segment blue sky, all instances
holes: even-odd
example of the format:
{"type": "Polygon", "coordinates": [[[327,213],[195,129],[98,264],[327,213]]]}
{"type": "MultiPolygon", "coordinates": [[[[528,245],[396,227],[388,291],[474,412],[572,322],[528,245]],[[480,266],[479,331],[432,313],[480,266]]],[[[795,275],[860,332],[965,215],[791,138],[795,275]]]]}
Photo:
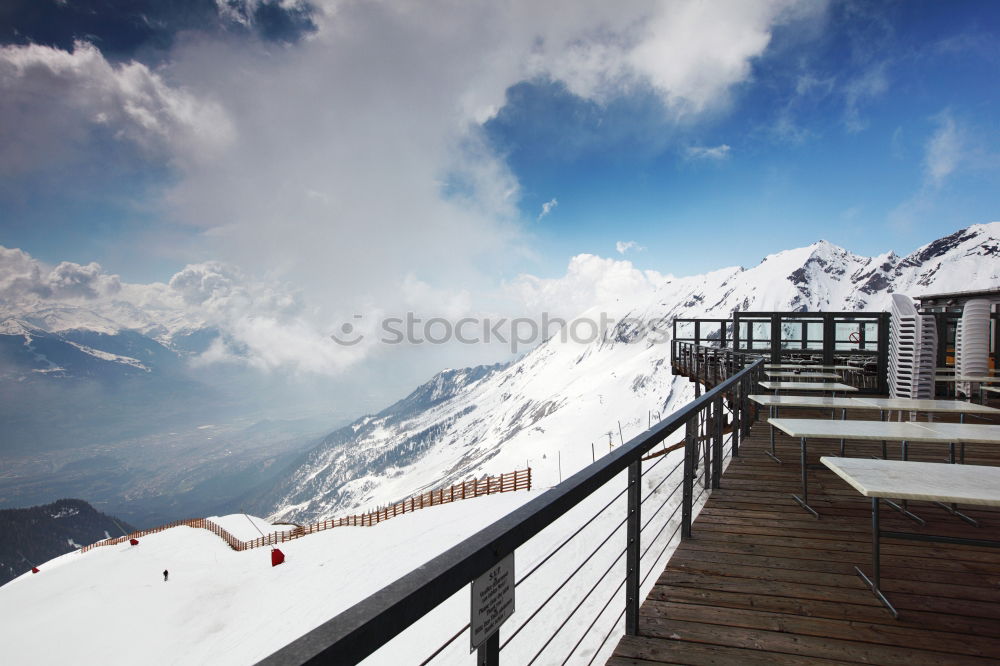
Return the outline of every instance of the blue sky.
{"type": "Polygon", "coordinates": [[[771,251],[824,238],[865,255],[891,249],[904,252],[965,225],[997,218],[1000,98],[1000,42],[997,37],[999,6],[995,3],[870,3],[859,16],[849,6],[835,4],[822,28],[800,42],[795,35],[775,34],[773,50],[755,62],[753,79],[735,88],[728,107],[690,126],[677,128],[664,120],[656,99],[637,97],[602,106],[570,96],[559,83],[522,84],[508,93],[508,105],[490,125],[495,140],[509,151],[509,161],[525,186],[524,213],[528,216],[554,197],[559,205],[535,225],[548,251],[606,253],[624,236],[648,248],[635,261],[679,272],[701,271],[726,264],[752,264],[771,251]],[[685,153],[692,146],[730,147],[718,160],[685,153]],[[952,136],[955,145],[936,157],[929,155],[935,140],[952,136]],[[940,178],[929,175],[933,158],[952,164],[940,178]],[[575,144],[585,134],[586,145],[575,144]]]}
{"type": "MultiPolygon", "coordinates": [[[[323,3],[223,3],[192,0],[167,9],[157,3],[99,3],[72,12],[55,3],[15,3],[0,16],[8,89],[0,135],[0,244],[23,249],[43,261],[95,262],[131,281],[165,280],[188,263],[218,259],[304,283],[344,279],[347,274],[323,273],[309,246],[352,247],[355,257],[393,244],[400,226],[399,245],[374,259],[439,288],[465,277],[468,266],[446,271],[437,252],[410,263],[415,245],[456,241],[457,253],[477,257],[496,251],[472,282],[507,281],[522,272],[556,277],[579,252],[626,259],[664,273],[687,274],[734,264],[753,265],[767,253],[824,238],[861,254],[911,249],[966,225],[997,219],[1000,98],[1000,4],[989,2],[776,3],[747,3],[746,25],[767,37],[765,46],[735,53],[742,67],[704,85],[655,82],[662,64],[638,60],[617,45],[628,38],[625,30],[607,42],[596,36],[611,20],[592,5],[564,4],[579,32],[558,36],[562,19],[523,13],[502,30],[485,26],[471,9],[432,29],[436,15],[457,14],[447,3],[428,3],[426,11],[389,16],[360,2],[338,15],[323,3]],[[412,204],[431,193],[407,190],[407,172],[355,167],[370,153],[395,169],[429,155],[426,169],[444,203],[412,204]],[[598,71],[596,85],[581,74],[580,43],[621,63],[598,71]],[[70,73],[54,65],[57,51],[74,54],[74,39],[90,41],[97,53],[70,73]],[[12,64],[33,42],[52,49],[34,57],[35,70],[50,70],[43,84],[12,64]],[[503,68],[469,45],[478,40],[523,54],[503,68]],[[437,106],[397,77],[428,78],[427,89],[454,97],[437,106]],[[449,126],[440,125],[440,110],[458,107],[471,97],[479,106],[449,126]],[[437,59],[462,58],[465,48],[476,57],[437,80],[437,59]],[[348,200],[358,191],[369,195],[315,219],[314,203],[348,200]],[[130,88],[124,73],[132,65],[144,68],[143,97],[130,88]],[[323,46],[348,28],[359,35],[356,46],[323,46]],[[369,217],[364,203],[393,197],[404,200],[369,217]],[[146,104],[157,125],[151,130],[129,104],[146,104]],[[79,89],[112,81],[100,99],[85,97],[79,89]],[[421,45],[434,38],[443,46],[420,63],[421,45]],[[442,224],[454,204],[477,212],[442,224]],[[254,201],[254,193],[271,188],[276,198],[254,201]],[[457,144],[475,144],[472,152],[448,152],[457,144]],[[615,244],[629,241],[638,246],[619,254],[615,244]],[[297,184],[315,178],[290,194],[285,178],[297,184]],[[452,179],[473,185],[449,190],[452,179]]],[[[689,64],[683,51],[667,53],[699,76],[699,54],[694,46],[689,64]]]]}

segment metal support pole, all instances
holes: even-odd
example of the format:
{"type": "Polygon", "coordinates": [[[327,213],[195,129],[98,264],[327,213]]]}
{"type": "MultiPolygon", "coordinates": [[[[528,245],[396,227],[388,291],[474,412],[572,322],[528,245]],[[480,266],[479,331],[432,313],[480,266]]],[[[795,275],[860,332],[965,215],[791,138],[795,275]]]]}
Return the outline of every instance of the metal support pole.
{"type": "Polygon", "coordinates": [[[699,362],[699,355],[695,348],[693,355],[694,369],[693,376],[695,384],[695,397],[696,399],[701,396],[700,389],[699,362]]]}
{"type": "Polygon", "coordinates": [[[731,388],[731,398],[730,403],[732,414],[732,451],[733,457],[738,457],[739,453],[740,439],[740,426],[741,420],[739,405],[740,407],[739,386],[737,381],[731,388]]]}
{"type": "Polygon", "coordinates": [[[712,460],[713,460],[713,479],[712,488],[721,488],[723,448],[723,404],[721,395],[713,401],[712,410],[714,425],[713,448],[712,460]]]}
{"type": "Polygon", "coordinates": [[[691,539],[691,529],[693,505],[693,494],[694,470],[697,453],[697,414],[687,421],[686,428],[685,453],[683,468],[682,489],[682,539],[691,539]]]}
{"type": "MultiPolygon", "coordinates": [[[[889,394],[888,379],[888,366],[890,327],[890,313],[881,313],[878,320],[877,362],[876,367],[877,377],[876,381],[878,394],[889,394]]],[[[946,337],[944,332],[938,331],[939,339],[946,337]]]]}
{"type": "Polygon", "coordinates": [[[835,358],[836,336],[836,327],[833,313],[822,313],[823,341],[823,350],[822,357],[824,365],[833,365],[835,358]]]}
{"type": "Polygon", "coordinates": [[[779,363],[781,359],[781,317],[777,314],[772,314],[770,318],[770,363],[779,363]]]}
{"type": "Polygon", "coordinates": [[[742,425],[743,429],[742,433],[744,438],[749,431],[750,425],[750,409],[752,409],[749,399],[751,385],[748,377],[744,376],[742,380],[741,393],[741,407],[742,425]]]}
{"type": "Polygon", "coordinates": [[[713,469],[711,457],[711,446],[708,439],[709,423],[709,414],[704,409],[699,412],[699,435],[698,440],[701,451],[702,462],[704,467],[703,486],[706,490],[712,486],[712,473],[713,469]]]}
{"type": "Polygon", "coordinates": [[[477,655],[477,666],[499,666],[499,654],[500,650],[499,639],[499,628],[478,648],[477,655]]]}
{"type": "Polygon", "coordinates": [[[627,547],[626,558],[627,562],[626,585],[626,634],[634,636],[639,632],[640,582],[641,483],[641,459],[638,459],[628,466],[628,487],[627,494],[628,502],[627,531],[627,547]]]}
{"type": "Polygon", "coordinates": [[[855,571],[872,591],[876,597],[890,612],[898,620],[898,612],[883,594],[880,588],[880,543],[879,498],[873,497],[871,502],[872,512],[872,556],[873,574],[870,580],[859,567],[855,567],[855,571]]]}

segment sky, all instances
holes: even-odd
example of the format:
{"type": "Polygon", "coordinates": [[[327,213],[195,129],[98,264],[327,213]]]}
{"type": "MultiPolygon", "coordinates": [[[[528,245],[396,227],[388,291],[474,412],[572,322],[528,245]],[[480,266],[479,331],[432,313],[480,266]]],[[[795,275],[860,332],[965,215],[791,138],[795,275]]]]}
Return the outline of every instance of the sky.
{"type": "MultiPolygon", "coordinates": [[[[70,266],[48,282],[99,278],[106,284],[177,286],[170,298],[192,306],[238,292],[241,312],[293,313],[301,334],[314,337],[359,313],[424,309],[452,317],[470,311],[516,312],[538,302],[545,280],[562,280],[584,303],[610,280],[623,291],[663,277],[758,263],[767,254],[824,239],[863,255],[903,253],[968,225],[996,220],[996,194],[1000,178],[1000,4],[988,2],[766,0],[623,2],[263,0],[101,1],[12,0],[0,7],[0,241],[9,265],[70,266]]],[[[271,340],[257,316],[253,336],[271,340]]]]}

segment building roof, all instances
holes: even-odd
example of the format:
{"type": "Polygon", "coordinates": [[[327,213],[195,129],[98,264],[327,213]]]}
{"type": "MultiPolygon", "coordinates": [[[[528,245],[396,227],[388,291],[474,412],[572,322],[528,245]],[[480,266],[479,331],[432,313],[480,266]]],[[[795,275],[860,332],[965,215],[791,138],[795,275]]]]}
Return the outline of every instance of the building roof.
{"type": "Polygon", "coordinates": [[[996,301],[1000,301],[1000,288],[972,291],[965,291],[935,294],[927,294],[914,297],[924,305],[930,301],[953,301],[957,304],[970,300],[980,298],[996,301]]]}

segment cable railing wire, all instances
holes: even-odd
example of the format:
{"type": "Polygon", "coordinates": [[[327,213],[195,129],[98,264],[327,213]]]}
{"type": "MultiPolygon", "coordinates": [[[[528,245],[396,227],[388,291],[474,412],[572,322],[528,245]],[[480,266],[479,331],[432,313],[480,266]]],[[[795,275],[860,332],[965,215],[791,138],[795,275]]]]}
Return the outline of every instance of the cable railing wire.
{"type": "Polygon", "coordinates": [[[423,661],[418,666],[425,666],[429,663],[465,632],[470,628],[472,622],[468,623],[448,640],[423,661]]]}
{"type": "MultiPolygon", "coordinates": [[[[646,522],[641,529],[644,530],[652,521],[655,518],[665,505],[673,496],[678,490],[682,488],[682,484],[678,483],[670,493],[665,497],[663,501],[660,505],[652,514],[646,522]]],[[[678,507],[680,506],[678,503],[678,507]]]]}
{"type": "Polygon", "coordinates": [[[641,504],[645,503],[646,500],[651,498],[662,485],[668,479],[677,471],[684,462],[682,457],[680,461],[675,465],[674,469],[669,472],[646,496],[646,497],[641,500],[641,504]]]}
{"type": "Polygon", "coordinates": [[[581,599],[575,607],[567,615],[546,642],[542,646],[529,663],[529,666],[534,662],[562,629],[577,611],[581,608],[583,604],[617,564],[626,553],[628,549],[623,549],[620,553],[585,595],[581,599]]]}
{"type": "Polygon", "coordinates": [[[663,547],[657,557],[653,562],[646,574],[641,580],[640,585],[644,585],[650,574],[656,570],[656,566],[666,552],[680,528],[682,524],[678,523],[671,535],[666,541],[663,547]]]}
{"type": "MultiPolygon", "coordinates": [[[[597,621],[617,595],[626,582],[624,578],[597,614],[594,619],[581,636],[570,653],[562,663],[564,664],[570,659],[577,648],[596,623],[597,621]]],[[[618,622],[624,614],[624,608],[622,614],[616,619],[608,633],[595,652],[594,657],[600,651],[607,639],[617,626],[618,622]]]]}
{"type": "Polygon", "coordinates": [[[670,522],[676,515],[678,510],[680,510],[680,504],[678,504],[667,518],[663,525],[648,543],[640,556],[640,560],[644,556],[652,546],[663,531],[668,526],[670,522]]]}
{"type": "Polygon", "coordinates": [[[587,557],[549,596],[518,628],[515,632],[504,641],[500,646],[501,650],[515,638],[520,632],[569,582],[619,530],[628,521],[625,517],[612,531],[587,557]]]}
{"type": "Polygon", "coordinates": [[[584,529],[588,526],[607,509],[626,493],[628,489],[627,487],[621,491],[601,509],[596,513],[585,523],[566,539],[554,550],[515,583],[515,588],[523,582],[543,565],[547,562],[584,529]]]}
{"type": "MultiPolygon", "coordinates": [[[[596,661],[624,615],[626,634],[636,634],[638,627],[640,590],[678,538],[689,539],[694,510],[718,482],[721,462],[728,459],[720,445],[736,446],[756,418],[746,396],[759,376],[763,360],[751,361],[739,351],[704,352],[705,364],[699,347],[678,347],[679,356],[670,359],[679,373],[696,379],[699,363],[706,366],[716,383],[696,399],[564,481],[452,547],[270,655],[262,663],[273,666],[330,661],[357,664],[502,561],[628,470],[630,484],[565,538],[513,586],[530,578],[561,552],[569,565],[584,555],[566,547],[627,493],[630,510],[607,537],[561,582],[501,646],[495,636],[479,648],[480,658],[495,661],[498,648],[505,647],[538,617],[548,617],[556,606],[551,601],[574,581],[580,581],[582,571],[632,517],[626,551],[630,562],[625,576],[566,658],[570,660],[589,635],[596,639],[595,627],[605,619],[608,608],[626,585],[623,606],[590,660],[596,661]],[[682,446],[685,458],[664,476],[647,495],[637,484],[668,455],[660,456],[643,470],[645,455],[687,430],[682,446]],[[683,497],[650,540],[646,536],[678,492],[674,487],[645,521],[636,521],[638,508],[653,495],[661,493],[683,464],[683,497]],[[718,429],[719,418],[732,414],[732,434],[724,439],[718,429]],[[678,522],[665,540],[663,535],[674,521],[678,522]],[[641,571],[650,560],[653,566],[643,576],[641,571]],[[683,508],[682,520],[676,515],[683,508]]],[[[596,601],[593,592],[608,582],[608,573],[576,604],[580,608],[596,601]]],[[[462,635],[462,629],[437,650],[428,660],[439,656],[462,635]]],[[[563,643],[553,638],[543,650],[563,643]]]]}

